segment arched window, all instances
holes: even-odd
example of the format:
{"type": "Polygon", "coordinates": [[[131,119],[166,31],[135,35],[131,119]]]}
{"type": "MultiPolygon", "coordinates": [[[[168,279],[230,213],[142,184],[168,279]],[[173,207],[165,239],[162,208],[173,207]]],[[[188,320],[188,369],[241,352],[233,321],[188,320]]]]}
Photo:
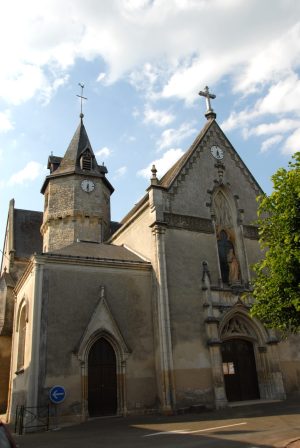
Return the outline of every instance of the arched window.
{"type": "Polygon", "coordinates": [[[24,366],[25,349],[26,333],[26,327],[27,323],[26,312],[26,306],[23,306],[20,313],[19,320],[18,331],[19,335],[18,340],[18,345],[17,366],[17,371],[23,370],[24,366]]]}
{"type": "Polygon", "coordinates": [[[218,190],[214,196],[213,205],[214,203],[214,210],[216,218],[216,224],[217,228],[229,228],[233,227],[233,222],[231,208],[229,204],[229,202],[226,196],[222,190],[218,190]]]}

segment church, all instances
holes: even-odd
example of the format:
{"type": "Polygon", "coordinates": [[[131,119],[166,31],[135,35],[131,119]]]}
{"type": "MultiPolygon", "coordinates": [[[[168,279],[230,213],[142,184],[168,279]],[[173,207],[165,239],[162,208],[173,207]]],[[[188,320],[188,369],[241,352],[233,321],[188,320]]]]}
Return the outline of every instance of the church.
{"type": "Polygon", "coordinates": [[[110,198],[114,190],[109,180],[107,168],[97,163],[81,114],[79,124],[64,155],[48,156],[48,173],[41,188],[44,199],[44,212],[16,209],[14,199],[10,200],[1,267],[0,292],[0,411],[12,422],[17,406],[37,407],[49,404],[49,390],[58,385],[65,390],[65,400],[59,404],[61,419],[77,422],[94,416],[157,413],[171,414],[201,408],[222,408],[233,402],[255,400],[282,400],[300,390],[300,340],[296,335],[284,341],[276,331],[265,328],[262,322],[250,317],[252,265],[263,256],[258,243],[257,212],[257,196],[263,192],[218,124],[210,102],[211,97],[207,89],[200,93],[207,98],[206,123],[186,153],[159,179],[155,165],[149,174],[149,185],[144,196],[119,223],[111,221],[110,198]]]}

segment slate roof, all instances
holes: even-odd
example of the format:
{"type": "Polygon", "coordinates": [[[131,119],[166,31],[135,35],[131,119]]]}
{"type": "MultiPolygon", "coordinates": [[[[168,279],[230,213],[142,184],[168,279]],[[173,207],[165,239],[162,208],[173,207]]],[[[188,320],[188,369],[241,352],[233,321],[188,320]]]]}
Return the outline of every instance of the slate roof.
{"type": "Polygon", "coordinates": [[[45,253],[46,256],[51,255],[67,256],[81,258],[122,261],[148,263],[143,259],[138,256],[124,247],[110,244],[89,242],[79,241],[81,242],[76,242],[68,246],[51,252],[45,253]]]}
{"type": "Polygon", "coordinates": [[[105,176],[107,169],[104,165],[98,165],[97,161],[94,154],[84,125],[82,119],[81,119],[79,124],[63,157],[50,156],[49,160],[56,161],[56,162],[60,161],[59,166],[48,176],[47,176],[41,191],[43,194],[50,178],[76,173],[85,175],[86,176],[94,176],[101,177],[111,193],[115,190],[105,176]],[[92,159],[92,166],[91,170],[85,170],[80,168],[80,158],[86,149],[89,149],[92,159]]]}
{"type": "Polygon", "coordinates": [[[61,161],[59,166],[56,171],[56,174],[61,173],[73,172],[76,167],[79,168],[79,159],[82,153],[88,148],[93,156],[93,169],[97,171],[97,164],[84,124],[81,120],[70,143],[64,156],[61,161]]]}
{"type": "Polygon", "coordinates": [[[116,221],[111,221],[110,224],[110,231],[111,235],[117,231],[121,226],[121,223],[120,223],[116,221]]]}
{"type": "Polygon", "coordinates": [[[14,209],[13,226],[14,236],[13,234],[14,242],[14,248],[16,251],[15,256],[22,258],[28,258],[35,252],[42,252],[42,237],[40,232],[40,228],[42,224],[43,216],[42,212],[18,209],[14,209]]]}

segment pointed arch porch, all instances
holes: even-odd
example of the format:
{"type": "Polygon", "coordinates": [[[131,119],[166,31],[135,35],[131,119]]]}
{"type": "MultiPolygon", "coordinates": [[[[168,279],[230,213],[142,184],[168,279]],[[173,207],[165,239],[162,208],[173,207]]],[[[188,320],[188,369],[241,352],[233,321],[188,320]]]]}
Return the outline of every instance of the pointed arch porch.
{"type": "Polygon", "coordinates": [[[226,393],[225,382],[226,368],[234,370],[234,366],[224,365],[224,354],[222,357],[222,347],[232,344],[233,348],[240,340],[242,346],[248,347],[250,357],[253,346],[253,361],[255,364],[255,375],[257,375],[257,379],[259,394],[259,398],[263,400],[278,399],[286,399],[279,361],[277,345],[278,341],[271,332],[264,327],[261,322],[250,317],[248,311],[247,307],[239,302],[219,318],[214,320],[215,329],[217,337],[214,344],[210,347],[215,395],[216,407],[226,406],[229,400],[226,393]]]}
{"type": "Polygon", "coordinates": [[[104,329],[99,329],[93,333],[82,347],[80,347],[78,354],[78,358],[80,362],[81,370],[81,383],[82,405],[82,415],[84,419],[90,417],[88,400],[89,392],[89,386],[88,382],[89,374],[89,356],[94,346],[101,340],[103,340],[109,344],[114,352],[115,358],[116,391],[116,398],[117,402],[116,411],[116,415],[127,415],[126,400],[126,386],[125,382],[126,376],[126,362],[129,352],[122,342],[117,340],[114,335],[104,329]]]}
{"type": "Polygon", "coordinates": [[[126,361],[131,351],[125,341],[118,324],[113,315],[108,304],[105,299],[105,289],[102,285],[100,288],[100,299],[94,311],[91,316],[90,320],[74,351],[80,363],[81,371],[81,386],[82,418],[85,419],[89,417],[88,406],[88,364],[89,354],[94,344],[101,338],[108,342],[114,351],[116,364],[117,402],[117,415],[127,415],[126,398],[126,361]]]}

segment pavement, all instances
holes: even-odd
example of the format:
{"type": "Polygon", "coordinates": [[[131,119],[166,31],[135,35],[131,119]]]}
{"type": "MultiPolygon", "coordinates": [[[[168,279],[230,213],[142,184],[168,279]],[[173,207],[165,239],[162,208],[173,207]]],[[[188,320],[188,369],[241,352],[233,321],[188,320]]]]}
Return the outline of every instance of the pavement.
{"type": "Polygon", "coordinates": [[[95,418],[78,425],[53,428],[49,432],[32,433],[20,436],[14,435],[18,448],[83,448],[137,448],[141,447],[176,448],[300,448],[300,398],[286,401],[250,403],[242,406],[236,406],[216,411],[207,411],[195,414],[187,414],[172,416],[163,416],[157,415],[103,418],[95,418]]]}

